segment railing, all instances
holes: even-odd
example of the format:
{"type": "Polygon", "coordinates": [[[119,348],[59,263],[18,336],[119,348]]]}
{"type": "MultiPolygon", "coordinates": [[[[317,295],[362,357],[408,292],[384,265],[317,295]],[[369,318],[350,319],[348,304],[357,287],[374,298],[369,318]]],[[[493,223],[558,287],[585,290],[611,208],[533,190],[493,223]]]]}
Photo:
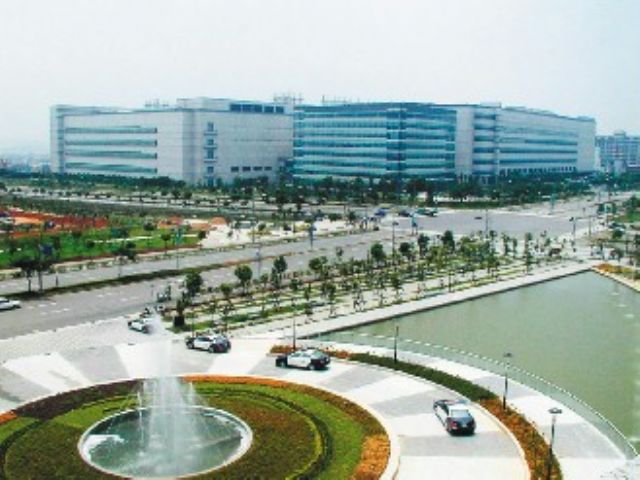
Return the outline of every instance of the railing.
{"type": "MultiPolygon", "coordinates": [[[[441,345],[432,344],[398,337],[397,342],[398,351],[421,354],[443,359],[478,368],[502,376],[508,367],[509,378],[527,386],[555,400],[569,408],[589,422],[603,434],[629,459],[636,457],[638,454],[635,448],[620,430],[602,415],[589,405],[565,389],[550,382],[536,375],[514,366],[480,355],[441,345]]],[[[312,337],[314,340],[393,349],[396,339],[392,337],[353,332],[335,332],[312,337]]]]}

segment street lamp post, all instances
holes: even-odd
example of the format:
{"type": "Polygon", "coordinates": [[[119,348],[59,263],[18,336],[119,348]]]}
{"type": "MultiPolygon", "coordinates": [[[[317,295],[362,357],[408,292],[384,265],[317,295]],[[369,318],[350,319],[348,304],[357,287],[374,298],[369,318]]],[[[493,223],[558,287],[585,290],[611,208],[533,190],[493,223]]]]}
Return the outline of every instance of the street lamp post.
{"type": "Polygon", "coordinates": [[[558,415],[562,413],[561,409],[557,407],[554,407],[548,410],[552,417],[551,429],[551,433],[549,446],[548,457],[547,472],[546,479],[551,480],[552,476],[553,464],[553,448],[555,436],[555,427],[558,415]]]}
{"type": "Polygon", "coordinates": [[[292,345],[294,351],[296,348],[296,319],[295,314],[292,318],[292,345]]]}
{"type": "Polygon", "coordinates": [[[256,252],[256,256],[258,271],[258,280],[261,276],[262,259],[261,250],[261,245],[258,245],[256,252]]]}
{"type": "Polygon", "coordinates": [[[392,260],[395,265],[395,255],[396,251],[395,246],[395,227],[399,225],[399,224],[396,220],[392,220],[392,260]]]}
{"type": "Polygon", "coordinates": [[[395,327],[394,346],[394,363],[397,363],[398,343],[399,331],[399,325],[396,325],[395,327]]]}
{"type": "Polygon", "coordinates": [[[506,352],[502,355],[506,362],[504,374],[504,387],[502,405],[503,410],[507,410],[506,409],[508,390],[508,373],[509,371],[511,358],[513,358],[513,354],[510,352],[506,352]]]}
{"type": "Polygon", "coordinates": [[[488,208],[485,208],[485,229],[484,233],[485,239],[488,237],[489,227],[489,212],[488,208]]]}

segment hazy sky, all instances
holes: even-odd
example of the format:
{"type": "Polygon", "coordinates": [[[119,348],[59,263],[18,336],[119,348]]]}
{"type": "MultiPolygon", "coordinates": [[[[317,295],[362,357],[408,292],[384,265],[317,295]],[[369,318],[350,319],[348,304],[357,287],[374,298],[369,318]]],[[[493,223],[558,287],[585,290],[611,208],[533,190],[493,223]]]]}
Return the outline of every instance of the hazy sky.
{"type": "Polygon", "coordinates": [[[430,102],[468,102],[499,101],[508,105],[524,105],[570,115],[587,115],[597,118],[599,132],[608,133],[618,128],[640,134],[640,0],[165,0],[0,0],[0,150],[27,146],[48,149],[48,107],[55,103],[139,106],[153,97],[172,102],[178,97],[205,96],[270,100],[275,92],[297,92],[308,102],[317,102],[323,97],[359,100],[410,100],[430,102]]]}

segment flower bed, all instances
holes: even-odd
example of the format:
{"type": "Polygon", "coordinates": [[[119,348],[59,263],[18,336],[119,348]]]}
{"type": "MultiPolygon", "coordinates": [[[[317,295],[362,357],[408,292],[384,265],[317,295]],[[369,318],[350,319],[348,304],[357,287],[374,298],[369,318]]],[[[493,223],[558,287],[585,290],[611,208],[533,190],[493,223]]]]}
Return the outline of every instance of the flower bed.
{"type": "MultiPolygon", "coordinates": [[[[356,361],[401,371],[433,382],[446,387],[457,392],[482,406],[497,418],[516,438],[524,452],[530,475],[531,480],[542,478],[546,475],[548,452],[548,446],[544,439],[530,422],[518,412],[510,408],[503,409],[501,401],[494,393],[463,378],[430,368],[401,361],[396,362],[391,358],[367,354],[352,354],[350,359],[356,361]]],[[[562,474],[557,459],[554,454],[553,459],[552,480],[562,480],[562,474]]]]}
{"type": "MultiPolygon", "coordinates": [[[[389,440],[380,423],[365,410],[345,399],[324,391],[276,380],[242,377],[193,376],[184,379],[193,383],[197,392],[206,404],[225,410],[243,419],[253,431],[253,442],[246,454],[233,463],[215,472],[215,478],[235,479],[258,478],[304,478],[335,479],[341,478],[368,479],[378,478],[386,468],[389,455],[389,440]]],[[[135,405],[135,394],[139,388],[138,382],[121,382],[69,392],[28,404],[0,417],[0,478],[75,478],[92,479],[113,478],[94,469],[83,461],[77,450],[78,441],[83,432],[96,421],[135,405]]],[[[212,473],[190,478],[213,478],[212,473]]]]}

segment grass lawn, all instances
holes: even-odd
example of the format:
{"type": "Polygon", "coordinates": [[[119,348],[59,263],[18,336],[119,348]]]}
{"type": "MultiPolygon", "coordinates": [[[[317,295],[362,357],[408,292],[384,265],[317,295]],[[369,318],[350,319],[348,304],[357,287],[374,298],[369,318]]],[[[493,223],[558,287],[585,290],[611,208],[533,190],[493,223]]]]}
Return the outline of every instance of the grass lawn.
{"type": "MultiPolygon", "coordinates": [[[[217,471],[214,478],[234,479],[261,478],[314,478],[331,480],[353,478],[376,478],[386,465],[388,454],[388,440],[380,424],[368,413],[356,405],[337,396],[308,387],[272,380],[249,378],[204,377],[191,379],[205,404],[225,410],[243,419],[253,430],[253,442],[247,453],[235,462],[217,471]],[[374,463],[378,475],[374,477],[362,474],[374,463]],[[373,451],[384,460],[376,462],[370,458],[373,451]]],[[[133,406],[138,386],[134,381],[86,389],[35,402],[17,410],[17,416],[0,423],[0,477],[10,480],[32,478],[73,478],[92,479],[113,478],[99,472],[84,462],[78,453],[77,444],[82,433],[98,420],[133,406]]],[[[213,473],[191,478],[213,478],[213,473]]]]}

